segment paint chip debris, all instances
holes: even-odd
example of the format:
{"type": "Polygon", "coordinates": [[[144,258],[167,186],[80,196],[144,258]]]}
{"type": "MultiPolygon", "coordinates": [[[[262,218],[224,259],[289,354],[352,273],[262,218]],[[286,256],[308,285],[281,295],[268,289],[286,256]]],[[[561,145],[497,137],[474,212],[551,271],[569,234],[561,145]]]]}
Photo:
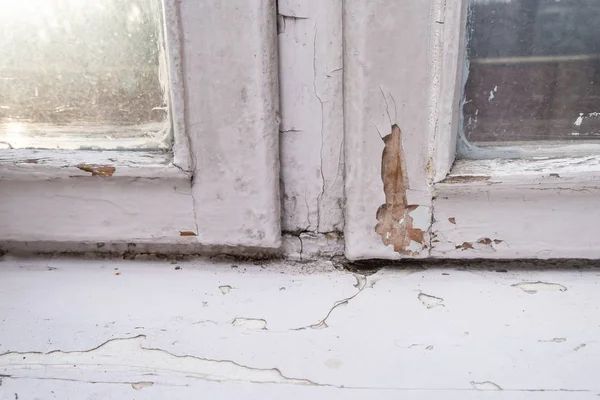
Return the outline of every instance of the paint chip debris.
{"type": "Polygon", "coordinates": [[[84,164],[80,164],[76,166],[79,169],[86,172],[90,172],[94,176],[98,176],[109,177],[113,175],[117,168],[107,165],[84,164]]]}
{"type": "Polygon", "coordinates": [[[223,295],[227,294],[232,290],[232,286],[228,285],[222,285],[224,286],[219,286],[219,288],[221,292],[223,295]]]}
{"type": "Polygon", "coordinates": [[[448,221],[453,224],[456,224],[456,219],[454,217],[450,217],[449,219],[448,217],[448,221]]]}
{"type": "Polygon", "coordinates": [[[539,281],[537,282],[524,282],[511,285],[514,287],[518,287],[526,293],[531,294],[535,294],[539,291],[559,291],[563,292],[568,290],[564,285],[553,283],[548,283],[539,281]]]}
{"type": "Polygon", "coordinates": [[[497,391],[504,390],[499,385],[495,383],[490,381],[486,381],[480,382],[471,381],[470,383],[473,388],[477,390],[488,391],[497,391]]]}
{"type": "Polygon", "coordinates": [[[421,302],[424,305],[429,309],[439,307],[444,307],[444,304],[442,304],[444,300],[445,299],[441,298],[427,294],[423,293],[418,294],[418,298],[421,302]]]}
{"type": "Polygon", "coordinates": [[[154,384],[153,382],[145,381],[144,382],[140,382],[132,383],[131,385],[133,389],[137,390],[141,390],[145,388],[153,386],[154,384]]]}
{"type": "Polygon", "coordinates": [[[585,343],[581,343],[581,344],[574,348],[574,351],[578,351],[583,348],[587,346],[586,345],[585,343]]]}
{"type": "Polygon", "coordinates": [[[188,237],[191,236],[196,236],[198,235],[194,232],[190,231],[180,231],[180,236],[188,237]]]}
{"type": "Polygon", "coordinates": [[[236,318],[232,321],[232,325],[238,327],[242,327],[247,329],[258,330],[267,330],[267,321],[263,319],[249,318],[236,318]]]}

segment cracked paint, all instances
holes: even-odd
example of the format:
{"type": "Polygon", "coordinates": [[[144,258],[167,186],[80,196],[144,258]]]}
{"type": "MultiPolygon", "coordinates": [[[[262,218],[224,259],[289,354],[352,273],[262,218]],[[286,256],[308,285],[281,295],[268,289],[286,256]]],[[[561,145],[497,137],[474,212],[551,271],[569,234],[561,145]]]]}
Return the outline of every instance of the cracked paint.
{"type": "Polygon", "coordinates": [[[409,213],[419,207],[418,205],[409,205],[406,193],[409,187],[408,177],[405,156],[402,144],[401,130],[395,123],[391,128],[391,133],[382,138],[385,144],[382,156],[381,173],[385,195],[385,204],[381,205],[377,211],[376,218],[378,222],[375,227],[375,232],[381,236],[383,244],[387,246],[392,245],[396,252],[407,255],[413,255],[425,245],[425,231],[413,227],[413,218],[409,213]],[[419,247],[412,247],[414,241],[419,247]]]}
{"type": "Polygon", "coordinates": [[[359,295],[367,286],[367,280],[366,276],[358,274],[354,274],[355,278],[358,281],[353,286],[358,288],[358,290],[355,294],[351,296],[335,302],[325,317],[317,323],[307,326],[295,329],[294,330],[316,329],[315,330],[325,329],[329,327],[327,321],[335,309],[341,306],[346,305],[353,299],[359,295]]]}
{"type": "Polygon", "coordinates": [[[538,342],[543,343],[562,343],[566,341],[568,339],[564,338],[552,338],[554,339],[544,340],[538,340],[538,342]]]}
{"type": "MultiPolygon", "coordinates": [[[[32,370],[44,368],[44,379],[64,379],[65,366],[79,365],[100,375],[120,371],[125,368],[131,373],[162,375],[173,374],[183,374],[188,377],[217,382],[230,381],[260,383],[276,383],[298,385],[312,385],[312,381],[285,377],[277,368],[255,368],[239,364],[231,360],[217,360],[189,355],[177,355],[162,349],[148,348],[143,346],[146,336],[140,335],[135,337],[111,339],[92,349],[80,351],[67,351],[57,350],[46,353],[36,352],[8,352],[0,355],[0,368],[7,377],[20,378],[32,374],[32,370]]],[[[137,382],[139,388],[151,386],[146,382],[137,382]]]]}
{"type": "Polygon", "coordinates": [[[558,291],[563,292],[568,290],[564,285],[553,283],[548,283],[539,281],[537,282],[524,282],[511,285],[514,287],[518,287],[526,293],[531,294],[535,294],[539,291],[558,291]]]}

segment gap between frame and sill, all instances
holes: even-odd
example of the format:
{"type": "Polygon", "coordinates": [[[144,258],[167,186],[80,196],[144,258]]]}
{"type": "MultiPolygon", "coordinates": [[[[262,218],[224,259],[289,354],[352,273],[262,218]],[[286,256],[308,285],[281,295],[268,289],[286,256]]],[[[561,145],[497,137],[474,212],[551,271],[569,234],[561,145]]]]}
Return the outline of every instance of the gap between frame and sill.
{"type": "Polygon", "coordinates": [[[108,150],[104,151],[84,150],[46,150],[24,149],[7,149],[0,151],[0,180],[21,180],[28,181],[37,180],[66,179],[75,177],[90,176],[160,179],[191,179],[192,174],[179,167],[174,163],[172,153],[156,151],[118,151],[108,150]]]}

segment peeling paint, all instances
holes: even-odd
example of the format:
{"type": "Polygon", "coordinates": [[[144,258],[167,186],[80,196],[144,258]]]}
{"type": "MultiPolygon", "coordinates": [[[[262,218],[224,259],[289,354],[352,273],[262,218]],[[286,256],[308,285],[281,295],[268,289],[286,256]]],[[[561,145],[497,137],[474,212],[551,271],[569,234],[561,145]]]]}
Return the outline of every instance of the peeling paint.
{"type": "Polygon", "coordinates": [[[116,170],[116,168],[112,166],[106,165],[84,164],[80,164],[76,166],[79,169],[86,172],[90,172],[94,176],[104,176],[109,177],[113,175],[116,170]]]}
{"type": "Polygon", "coordinates": [[[409,213],[419,207],[407,204],[406,192],[409,186],[405,156],[402,145],[401,131],[398,125],[393,124],[390,133],[383,138],[385,145],[382,156],[381,174],[385,195],[385,203],[378,208],[376,215],[377,222],[375,232],[381,236],[383,244],[387,246],[392,245],[395,251],[402,254],[413,254],[422,248],[425,243],[425,231],[413,227],[413,218],[409,213]],[[411,246],[412,242],[416,243],[418,247],[411,246]]]}
{"type": "Polygon", "coordinates": [[[563,292],[568,290],[564,285],[553,283],[548,283],[539,281],[537,282],[524,282],[512,285],[514,287],[518,287],[526,293],[530,294],[534,294],[540,291],[559,291],[563,292]]]}
{"type": "MultiPolygon", "coordinates": [[[[287,378],[276,368],[255,368],[243,365],[230,360],[221,360],[204,358],[190,355],[177,355],[162,349],[144,347],[142,344],[146,338],[145,334],[134,337],[111,339],[92,349],[80,351],[67,351],[57,350],[46,353],[36,352],[9,352],[0,355],[0,366],[9,377],[26,377],[29,371],[44,368],[45,379],[60,379],[64,377],[64,365],[85,365],[88,371],[92,370],[99,374],[109,374],[122,371],[125,365],[129,372],[145,373],[157,375],[179,373],[188,377],[217,382],[231,381],[259,383],[274,383],[298,385],[316,385],[312,382],[305,379],[287,378]]],[[[133,383],[129,382],[134,389],[152,386],[150,382],[141,382],[133,383]]]]}
{"type": "Polygon", "coordinates": [[[232,325],[238,327],[242,327],[247,329],[258,330],[267,330],[267,321],[263,319],[255,318],[236,318],[232,321],[232,325]]]}
{"type": "Polygon", "coordinates": [[[470,250],[474,249],[473,243],[469,242],[463,242],[462,244],[458,245],[455,246],[456,249],[462,249],[463,251],[466,250],[470,250]]]}
{"type": "Polygon", "coordinates": [[[477,390],[488,391],[497,391],[504,390],[499,385],[495,383],[490,381],[486,381],[480,382],[471,381],[470,383],[473,388],[477,390]]]}
{"type": "Polygon", "coordinates": [[[232,290],[232,286],[228,285],[223,285],[218,287],[220,288],[219,289],[223,295],[227,294],[232,290]]]}
{"type": "Polygon", "coordinates": [[[147,381],[143,381],[141,382],[136,382],[131,384],[132,388],[136,390],[141,390],[145,388],[153,386],[155,384],[152,382],[147,381]]]}
{"type": "Polygon", "coordinates": [[[491,102],[495,97],[495,93],[497,93],[498,86],[495,86],[494,89],[489,92],[488,102],[491,102]]]}
{"type": "Polygon", "coordinates": [[[438,307],[444,307],[443,303],[444,299],[424,293],[419,293],[418,298],[421,302],[424,305],[429,309],[430,309],[438,307]]]}

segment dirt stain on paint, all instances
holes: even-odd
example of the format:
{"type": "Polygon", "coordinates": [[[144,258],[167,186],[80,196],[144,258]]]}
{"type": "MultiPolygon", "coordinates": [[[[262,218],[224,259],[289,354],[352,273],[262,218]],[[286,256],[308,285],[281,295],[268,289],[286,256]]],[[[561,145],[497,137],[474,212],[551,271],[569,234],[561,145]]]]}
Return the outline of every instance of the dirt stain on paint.
{"type": "Polygon", "coordinates": [[[402,145],[401,131],[398,125],[394,123],[390,133],[383,138],[385,145],[382,155],[381,177],[383,182],[385,197],[385,204],[381,205],[377,211],[376,217],[378,222],[375,228],[376,233],[381,236],[383,244],[387,246],[392,245],[395,251],[404,254],[412,254],[409,248],[412,241],[422,245],[425,241],[425,231],[413,227],[413,218],[409,213],[419,206],[407,204],[408,177],[405,157],[402,145]]]}

